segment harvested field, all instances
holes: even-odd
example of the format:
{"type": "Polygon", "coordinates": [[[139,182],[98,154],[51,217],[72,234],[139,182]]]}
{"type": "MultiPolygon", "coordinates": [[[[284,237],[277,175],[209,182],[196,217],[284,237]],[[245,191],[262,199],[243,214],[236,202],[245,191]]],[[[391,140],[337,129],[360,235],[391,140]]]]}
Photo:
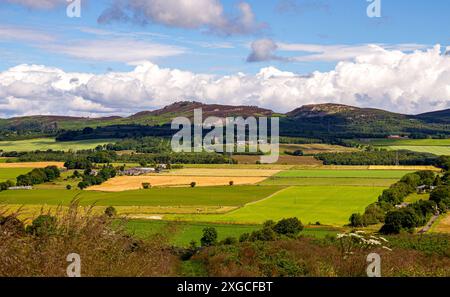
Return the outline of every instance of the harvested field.
{"type": "Polygon", "coordinates": [[[284,154],[284,151],[291,151],[300,150],[304,152],[304,154],[310,154],[329,153],[333,153],[352,152],[359,151],[359,150],[355,148],[340,146],[340,145],[318,144],[283,144],[281,145],[280,146],[280,152],[284,154]]]}
{"type": "Polygon", "coordinates": [[[223,169],[201,168],[196,169],[194,168],[185,168],[187,169],[174,170],[163,175],[178,176],[197,176],[220,177],[269,177],[274,175],[280,172],[282,170],[271,170],[257,169],[253,170],[249,169],[223,169]]]}
{"type": "MultiPolygon", "coordinates": [[[[276,164],[299,165],[323,165],[322,161],[320,161],[311,156],[297,156],[281,155],[279,158],[278,162],[276,164]]],[[[260,161],[260,156],[250,156],[240,155],[236,155],[232,157],[240,164],[255,164],[256,162],[260,161]]]]}
{"type": "Polygon", "coordinates": [[[412,170],[417,171],[426,170],[437,171],[441,171],[441,169],[433,166],[382,166],[372,165],[367,167],[370,170],[412,170]]]}
{"type": "Polygon", "coordinates": [[[61,162],[24,162],[22,163],[0,163],[0,168],[44,168],[48,166],[56,166],[59,168],[63,168],[65,163],[61,162]]]}
{"type": "Polygon", "coordinates": [[[196,182],[196,186],[202,187],[211,186],[220,186],[229,185],[229,181],[233,181],[235,185],[249,185],[258,183],[266,179],[266,177],[237,177],[235,176],[229,177],[186,176],[163,176],[120,176],[109,180],[101,185],[91,187],[87,190],[97,191],[114,192],[142,189],[142,183],[150,183],[154,187],[165,187],[169,186],[174,187],[183,187],[190,186],[191,182],[196,182]]]}

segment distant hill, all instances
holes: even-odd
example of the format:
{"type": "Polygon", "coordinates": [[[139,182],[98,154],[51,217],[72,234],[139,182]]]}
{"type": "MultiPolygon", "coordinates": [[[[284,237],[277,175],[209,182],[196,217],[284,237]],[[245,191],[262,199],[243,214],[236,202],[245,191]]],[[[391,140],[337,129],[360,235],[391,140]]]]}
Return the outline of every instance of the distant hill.
{"type": "Polygon", "coordinates": [[[394,134],[412,135],[418,137],[429,135],[442,135],[450,137],[450,110],[438,111],[415,116],[400,114],[378,109],[356,107],[338,104],[325,104],[305,105],[285,114],[276,114],[272,111],[254,106],[237,106],[210,104],[204,104],[199,102],[184,101],[174,103],[158,110],[140,112],[128,117],[114,117],[92,118],[54,116],[35,116],[6,119],[0,119],[0,137],[7,138],[13,135],[29,136],[38,135],[59,135],[66,133],[62,138],[66,140],[73,138],[75,139],[92,138],[99,136],[107,138],[122,137],[131,137],[145,135],[169,135],[170,123],[173,118],[181,116],[192,118],[194,109],[203,109],[203,118],[212,116],[221,117],[280,116],[280,130],[282,136],[293,136],[319,138],[381,138],[394,134]],[[95,134],[78,133],[69,131],[82,130],[87,127],[96,128],[95,134]]]}
{"type": "Polygon", "coordinates": [[[415,117],[417,118],[430,123],[441,123],[450,124],[450,109],[445,110],[426,113],[418,115],[415,117]]]}

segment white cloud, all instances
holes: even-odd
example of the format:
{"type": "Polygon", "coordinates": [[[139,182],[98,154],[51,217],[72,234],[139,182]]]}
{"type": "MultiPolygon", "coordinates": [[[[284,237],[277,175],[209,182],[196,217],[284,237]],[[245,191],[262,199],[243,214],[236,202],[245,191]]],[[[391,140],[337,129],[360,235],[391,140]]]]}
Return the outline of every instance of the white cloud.
{"type": "Polygon", "coordinates": [[[104,40],[100,39],[94,40],[85,40],[69,44],[43,44],[39,47],[58,53],[81,59],[101,61],[105,61],[122,62],[127,63],[145,60],[153,60],[156,58],[173,56],[182,54],[186,51],[184,48],[173,46],[125,38],[116,38],[114,39],[104,40]]]}
{"type": "Polygon", "coordinates": [[[68,73],[56,68],[41,66],[20,65],[0,73],[0,116],[5,116],[42,113],[49,114],[93,115],[126,114],[161,107],[176,101],[185,100],[196,100],[208,103],[212,103],[257,105],[279,111],[285,112],[305,104],[330,102],[368,107],[382,108],[403,113],[417,113],[441,109],[450,108],[450,56],[442,54],[440,45],[430,49],[408,53],[397,50],[388,50],[380,47],[353,60],[339,62],[333,71],[326,72],[315,72],[307,77],[290,72],[284,72],[273,67],[265,68],[255,75],[238,74],[226,76],[219,76],[200,74],[174,69],[163,69],[150,62],[143,63],[130,72],[112,72],[100,75],[85,73],[68,73]]]}
{"type": "Polygon", "coordinates": [[[16,4],[35,9],[51,9],[68,2],[65,0],[6,0],[6,2],[14,4],[16,4]]]}
{"type": "Polygon", "coordinates": [[[251,7],[248,3],[242,2],[237,7],[238,12],[236,16],[231,16],[225,13],[222,3],[218,0],[115,0],[98,18],[99,23],[108,23],[114,21],[128,21],[135,22],[140,24],[155,23],[171,27],[190,29],[198,29],[207,28],[208,31],[226,35],[243,34],[250,34],[261,29],[264,25],[257,22],[251,7]]]}
{"type": "Polygon", "coordinates": [[[22,27],[3,25],[0,24],[0,42],[5,41],[15,41],[38,42],[50,42],[54,40],[54,37],[47,33],[32,29],[22,27]]]}
{"type": "Polygon", "coordinates": [[[394,45],[378,44],[344,45],[330,45],[291,43],[276,42],[270,39],[261,39],[253,42],[251,46],[252,50],[247,60],[249,62],[259,62],[277,60],[281,60],[287,62],[315,62],[319,61],[324,62],[347,61],[359,56],[369,54],[375,54],[385,49],[391,50],[410,51],[421,49],[425,49],[426,45],[414,44],[398,44],[394,45]],[[277,51],[296,53],[296,55],[286,56],[281,56],[277,51]]]}

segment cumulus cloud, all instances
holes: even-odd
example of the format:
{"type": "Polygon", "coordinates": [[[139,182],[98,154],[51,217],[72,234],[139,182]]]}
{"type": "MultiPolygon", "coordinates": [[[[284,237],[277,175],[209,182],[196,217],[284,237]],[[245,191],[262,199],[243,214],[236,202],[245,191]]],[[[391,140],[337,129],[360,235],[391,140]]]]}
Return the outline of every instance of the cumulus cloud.
{"type": "Polygon", "coordinates": [[[273,40],[269,39],[261,39],[253,42],[251,45],[252,50],[250,54],[247,59],[247,62],[258,62],[274,60],[282,60],[284,59],[280,57],[275,55],[275,53],[278,48],[278,46],[273,40]]]}
{"type": "Polygon", "coordinates": [[[315,72],[307,77],[270,67],[261,69],[259,73],[252,75],[239,73],[234,75],[220,76],[193,73],[176,69],[164,69],[150,62],[142,63],[130,72],[110,72],[105,74],[71,73],[59,69],[33,65],[20,65],[0,73],[0,116],[35,114],[105,115],[116,114],[130,114],[134,112],[158,108],[179,100],[195,100],[210,103],[257,105],[282,112],[288,111],[305,104],[330,102],[367,107],[381,108],[404,113],[418,113],[441,109],[450,108],[450,56],[442,54],[440,45],[430,49],[414,51],[410,53],[380,47],[375,51],[361,55],[351,61],[340,61],[335,68],[328,72],[315,72]]]}
{"type": "Polygon", "coordinates": [[[231,16],[226,14],[223,6],[219,0],[198,0],[194,1],[190,0],[115,0],[98,18],[98,23],[108,23],[114,21],[129,21],[141,24],[154,23],[172,27],[191,29],[198,29],[205,28],[209,31],[225,35],[246,34],[252,33],[261,29],[264,25],[257,22],[251,7],[247,2],[240,2],[237,8],[238,12],[236,16],[231,16]]]}
{"type": "Polygon", "coordinates": [[[406,51],[412,51],[420,49],[425,49],[426,45],[416,44],[399,44],[395,45],[377,44],[345,45],[327,45],[313,44],[291,43],[276,42],[270,39],[261,39],[253,42],[251,46],[251,52],[247,59],[248,62],[259,62],[277,60],[288,62],[333,62],[338,61],[351,60],[359,56],[369,54],[376,54],[384,49],[406,51]],[[288,57],[276,54],[281,51],[293,53],[297,53],[288,57]]]}

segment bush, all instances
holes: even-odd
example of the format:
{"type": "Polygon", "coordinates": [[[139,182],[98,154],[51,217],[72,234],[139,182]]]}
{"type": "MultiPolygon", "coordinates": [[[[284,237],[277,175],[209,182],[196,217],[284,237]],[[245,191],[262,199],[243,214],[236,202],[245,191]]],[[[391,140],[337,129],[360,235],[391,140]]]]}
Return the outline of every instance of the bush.
{"type": "Polygon", "coordinates": [[[234,181],[230,181],[229,184],[231,186],[235,185],[234,184],[234,181]]]}
{"type": "Polygon", "coordinates": [[[274,231],[278,234],[292,236],[294,236],[301,232],[304,228],[302,224],[298,219],[299,218],[289,218],[287,219],[283,219],[278,222],[273,228],[274,231]]]}
{"type": "Polygon", "coordinates": [[[66,185],[66,189],[69,190],[73,189],[72,188],[72,186],[70,185],[66,185]]]}
{"type": "Polygon", "coordinates": [[[191,185],[191,188],[197,187],[195,186],[197,185],[196,182],[191,182],[190,187],[191,185]]]}
{"type": "Polygon", "coordinates": [[[106,216],[111,218],[117,216],[117,212],[115,208],[112,206],[110,206],[105,209],[104,213],[106,216]]]}
{"type": "Polygon", "coordinates": [[[215,228],[211,227],[206,227],[208,228],[203,229],[203,235],[201,239],[201,246],[204,247],[212,246],[216,245],[218,236],[217,230],[215,228]]]}
{"type": "Polygon", "coordinates": [[[220,242],[220,244],[225,245],[233,245],[237,243],[239,241],[236,238],[232,237],[227,237],[227,238],[220,242]]]}
{"type": "Polygon", "coordinates": [[[349,220],[350,222],[350,226],[355,227],[364,227],[365,225],[362,214],[357,213],[355,213],[351,215],[349,220]]]}
{"type": "Polygon", "coordinates": [[[37,217],[37,218],[33,220],[31,225],[26,228],[27,233],[37,236],[46,236],[51,235],[55,233],[57,228],[57,221],[56,217],[48,215],[41,215],[37,217]]]}
{"type": "Polygon", "coordinates": [[[143,190],[144,189],[150,189],[152,187],[150,183],[142,183],[143,190]]]}

